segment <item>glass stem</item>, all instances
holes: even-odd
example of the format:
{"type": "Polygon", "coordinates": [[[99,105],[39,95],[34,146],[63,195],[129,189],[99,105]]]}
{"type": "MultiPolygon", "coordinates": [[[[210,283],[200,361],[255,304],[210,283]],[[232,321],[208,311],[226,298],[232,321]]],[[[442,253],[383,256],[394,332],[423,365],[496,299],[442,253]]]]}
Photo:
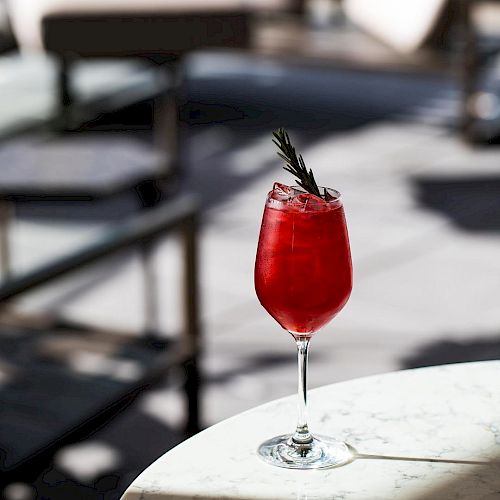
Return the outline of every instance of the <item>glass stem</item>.
{"type": "Polygon", "coordinates": [[[306,447],[312,443],[312,437],[309,431],[307,421],[307,380],[308,358],[308,354],[310,339],[308,338],[295,338],[298,352],[298,421],[296,430],[292,437],[292,441],[296,444],[306,447]]]}

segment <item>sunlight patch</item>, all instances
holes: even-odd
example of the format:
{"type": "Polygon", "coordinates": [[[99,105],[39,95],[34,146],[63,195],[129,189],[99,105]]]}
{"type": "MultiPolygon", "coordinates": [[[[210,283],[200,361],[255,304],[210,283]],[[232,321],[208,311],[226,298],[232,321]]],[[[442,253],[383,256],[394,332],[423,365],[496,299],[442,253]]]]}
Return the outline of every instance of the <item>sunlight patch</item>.
{"type": "Polygon", "coordinates": [[[55,457],[55,464],[62,470],[71,474],[81,481],[88,481],[97,477],[116,468],[120,461],[120,456],[117,450],[105,443],[94,441],[66,447],[59,451],[55,457]]]}

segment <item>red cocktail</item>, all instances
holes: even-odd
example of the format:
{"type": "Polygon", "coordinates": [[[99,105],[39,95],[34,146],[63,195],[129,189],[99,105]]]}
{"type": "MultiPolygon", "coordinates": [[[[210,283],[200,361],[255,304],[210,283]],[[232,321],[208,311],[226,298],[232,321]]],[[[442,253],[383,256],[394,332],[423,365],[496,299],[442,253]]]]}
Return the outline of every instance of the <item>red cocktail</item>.
{"type": "Polygon", "coordinates": [[[352,270],[349,244],[344,213],[340,195],[337,191],[316,187],[317,196],[298,188],[276,184],[267,197],[260,234],[255,269],[255,287],[260,302],[273,318],[295,338],[298,351],[298,386],[299,390],[298,421],[295,434],[277,436],[266,441],[258,449],[259,456],[270,464],[288,468],[309,469],[333,467],[349,462],[352,457],[351,449],[343,442],[329,437],[311,435],[308,428],[306,411],[307,389],[307,363],[309,343],[312,334],[329,322],[342,308],[348,300],[352,286],[352,270]]]}
{"type": "Polygon", "coordinates": [[[317,331],[332,319],[342,308],[348,300],[352,286],[352,270],[346,224],[343,208],[338,193],[331,190],[332,200],[326,201],[308,193],[277,184],[268,196],[262,223],[255,267],[255,284],[258,297],[262,305],[283,328],[291,332],[308,335],[317,331]]]}

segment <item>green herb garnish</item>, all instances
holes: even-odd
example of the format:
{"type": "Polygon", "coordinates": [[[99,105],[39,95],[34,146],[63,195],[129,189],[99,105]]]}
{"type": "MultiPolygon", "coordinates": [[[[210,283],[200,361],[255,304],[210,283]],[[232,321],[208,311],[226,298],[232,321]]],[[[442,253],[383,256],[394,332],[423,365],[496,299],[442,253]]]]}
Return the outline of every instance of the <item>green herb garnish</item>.
{"type": "Polygon", "coordinates": [[[289,136],[284,128],[279,128],[272,133],[274,137],[273,142],[279,149],[277,153],[286,163],[285,170],[291,173],[297,178],[297,182],[303,189],[312,194],[323,198],[328,201],[331,197],[325,188],[322,195],[313,175],[312,169],[307,170],[301,154],[297,155],[295,148],[291,143],[289,136]]]}

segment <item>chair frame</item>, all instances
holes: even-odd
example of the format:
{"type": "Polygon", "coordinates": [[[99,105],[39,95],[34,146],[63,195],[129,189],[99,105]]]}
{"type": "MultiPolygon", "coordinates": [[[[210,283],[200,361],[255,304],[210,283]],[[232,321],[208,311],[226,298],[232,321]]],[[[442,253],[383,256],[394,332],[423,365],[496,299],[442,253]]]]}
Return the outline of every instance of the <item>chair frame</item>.
{"type": "MultiPolygon", "coordinates": [[[[201,331],[199,314],[198,263],[198,208],[196,200],[191,195],[181,195],[153,209],[144,212],[112,227],[100,238],[75,252],[5,281],[0,287],[0,307],[6,309],[10,300],[36,288],[49,283],[72,272],[77,271],[126,249],[138,246],[142,251],[144,275],[149,285],[145,288],[145,306],[146,314],[156,315],[158,310],[155,281],[149,281],[152,275],[152,252],[157,241],[162,237],[175,231],[180,231],[183,243],[183,284],[182,288],[183,318],[183,333],[174,349],[161,355],[161,362],[150,367],[139,380],[128,386],[126,391],[112,403],[101,409],[55,441],[49,447],[40,450],[35,456],[28,457],[22,464],[12,470],[2,471],[0,479],[0,489],[12,482],[22,480],[39,472],[57,449],[66,444],[82,439],[110,420],[127,406],[146,388],[163,379],[165,372],[175,365],[183,368],[186,411],[185,431],[188,436],[200,431],[200,417],[199,404],[201,381],[199,358],[201,351],[201,331]]],[[[157,318],[153,317],[148,321],[143,338],[145,342],[163,352],[164,342],[158,334],[157,318]]]]}

